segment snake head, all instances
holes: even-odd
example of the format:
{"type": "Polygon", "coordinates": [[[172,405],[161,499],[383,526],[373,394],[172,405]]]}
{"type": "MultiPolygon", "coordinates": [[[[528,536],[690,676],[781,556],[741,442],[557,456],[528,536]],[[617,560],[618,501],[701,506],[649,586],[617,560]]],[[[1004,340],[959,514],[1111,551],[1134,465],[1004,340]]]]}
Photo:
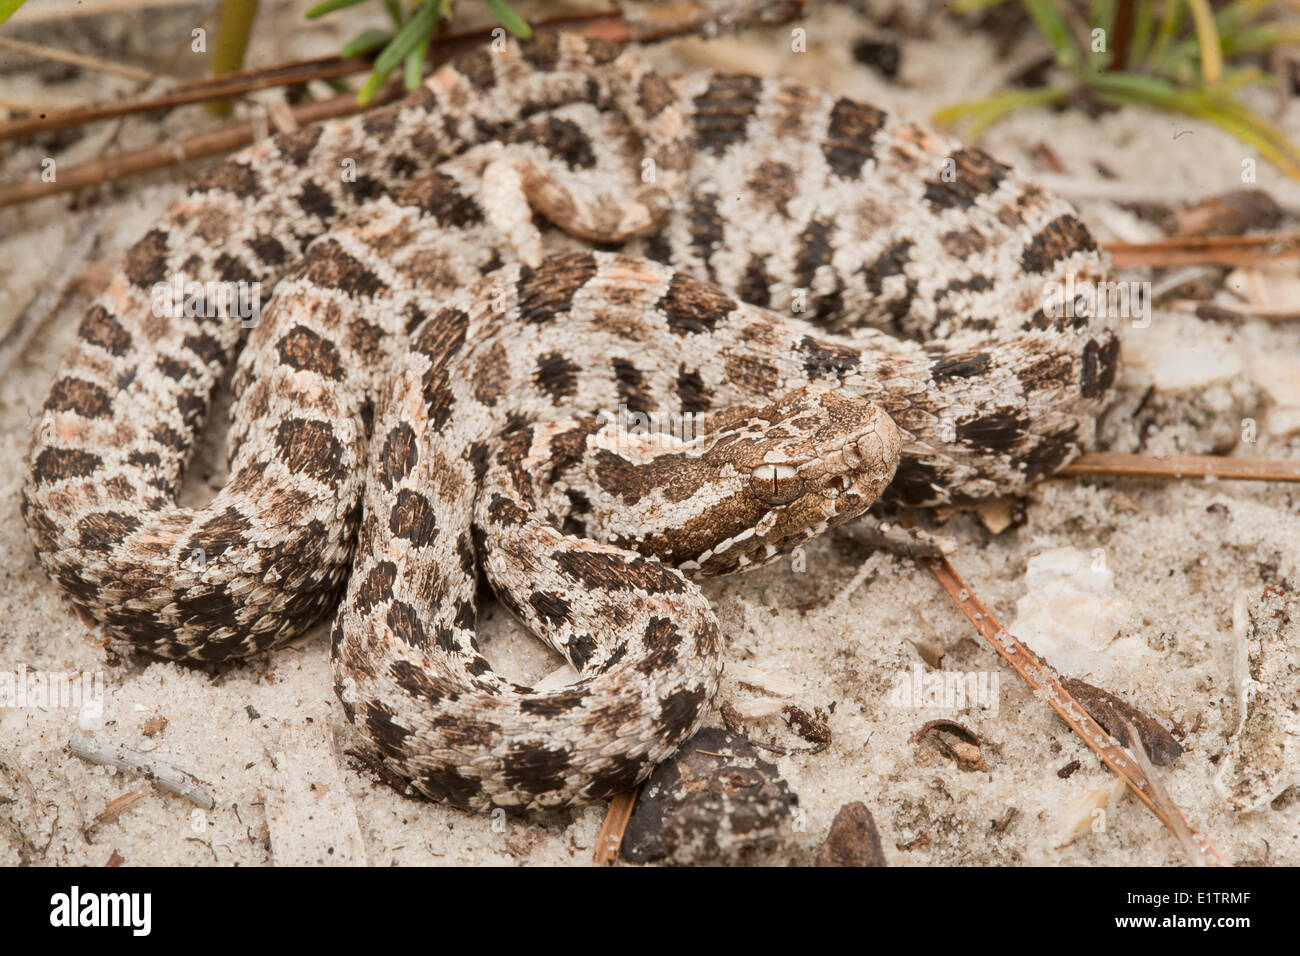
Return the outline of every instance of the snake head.
{"type": "MultiPolygon", "coordinates": [[[[739,437],[729,442],[726,435],[715,436],[748,471],[746,497],[766,510],[753,524],[753,533],[738,532],[749,545],[743,566],[765,563],[814,536],[865,511],[889,483],[897,467],[901,437],[891,418],[875,404],[825,385],[816,384],[798,388],[725,431],[739,437]]],[[[725,554],[731,547],[714,548],[714,554],[725,554]]],[[[732,562],[716,562],[719,569],[732,562]]]]}
{"type": "Polygon", "coordinates": [[[765,407],[739,406],[713,414],[703,436],[679,444],[656,436],[645,437],[640,448],[612,448],[595,455],[595,487],[632,490],[622,495],[594,495],[591,501],[592,529],[604,539],[655,556],[683,570],[702,575],[723,574],[766,564],[824,531],[865,511],[893,478],[902,441],[897,428],[885,412],[873,403],[820,384],[799,387],[765,407]]]}

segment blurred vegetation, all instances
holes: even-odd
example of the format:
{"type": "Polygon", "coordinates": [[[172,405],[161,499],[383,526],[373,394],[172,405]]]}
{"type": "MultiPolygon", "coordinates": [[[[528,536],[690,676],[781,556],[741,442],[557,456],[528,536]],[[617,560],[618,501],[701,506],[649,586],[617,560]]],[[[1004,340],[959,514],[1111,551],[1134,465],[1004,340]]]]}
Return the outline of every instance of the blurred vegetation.
{"type": "Polygon", "coordinates": [[[22,6],[25,0],[0,0],[0,24],[2,24],[22,6]]]}
{"type": "Polygon", "coordinates": [[[1294,7],[1271,0],[1234,0],[1214,4],[1206,0],[1064,0],[957,0],[952,9],[958,13],[978,13],[1018,2],[1053,53],[1053,67],[1044,83],[950,106],[935,115],[937,122],[965,122],[964,134],[967,139],[1021,107],[1046,104],[1064,105],[1081,102],[1146,106],[1195,117],[1217,125],[1249,145],[1291,177],[1300,179],[1300,150],[1276,125],[1243,104],[1236,93],[1249,84],[1291,83],[1289,72],[1279,78],[1260,68],[1261,60],[1300,41],[1294,7]]]}
{"type": "MultiPolygon", "coordinates": [[[[391,29],[370,29],[363,32],[343,47],[342,56],[352,56],[379,51],[372,72],[358,95],[358,103],[368,103],[394,70],[401,66],[404,72],[404,81],[407,89],[415,89],[422,79],[428,47],[433,35],[453,17],[452,0],[422,0],[403,9],[399,0],[381,0],[391,23],[391,29]]],[[[529,26],[504,0],[484,0],[497,21],[513,35],[526,40],[531,34],[529,26]]],[[[369,0],[325,0],[308,11],[308,18],[314,19],[344,8],[355,6],[369,0]]]]}

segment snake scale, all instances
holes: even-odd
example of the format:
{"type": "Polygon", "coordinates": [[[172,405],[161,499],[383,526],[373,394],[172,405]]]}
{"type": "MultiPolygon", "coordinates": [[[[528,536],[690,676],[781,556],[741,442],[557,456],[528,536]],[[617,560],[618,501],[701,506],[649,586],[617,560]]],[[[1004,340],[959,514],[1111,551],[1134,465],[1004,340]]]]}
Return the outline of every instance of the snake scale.
{"type": "Polygon", "coordinates": [[[601,797],[641,779],[699,726],[718,684],[721,644],[717,622],[693,577],[760,566],[877,500],[918,507],[1009,492],[1052,472],[1088,446],[1118,363],[1115,331],[1099,318],[1049,316],[1041,307],[1045,282],[1102,278],[1102,257],[1070,207],[991,158],[867,105],[784,80],[704,73],[666,80],[618,46],[565,34],[465,53],[401,102],[354,118],[274,136],[211,168],[130,251],[123,270],[85,316],[35,429],[22,507],[37,554],[52,578],[114,635],[163,658],[215,661],[268,650],[339,608],[330,634],[337,695],[374,754],[425,796],[471,809],[548,807],[601,797]],[[577,682],[551,691],[522,687],[495,674],[474,637],[480,571],[509,609],[580,672],[577,682]],[[230,481],[204,508],[177,505],[182,472],[214,391],[231,374],[230,481]],[[154,307],[158,287],[177,278],[274,286],[274,296],[248,335],[230,309],[154,307]],[[691,435],[621,427],[619,408],[704,423],[691,435]]]}

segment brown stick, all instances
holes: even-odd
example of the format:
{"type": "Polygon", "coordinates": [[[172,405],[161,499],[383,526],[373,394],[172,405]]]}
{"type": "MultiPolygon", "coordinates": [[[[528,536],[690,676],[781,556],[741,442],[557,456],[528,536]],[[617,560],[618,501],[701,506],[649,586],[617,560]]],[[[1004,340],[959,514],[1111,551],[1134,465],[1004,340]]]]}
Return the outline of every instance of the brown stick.
{"type": "Polygon", "coordinates": [[[598,837],[593,859],[597,865],[612,865],[616,860],[629,821],[634,807],[638,790],[619,792],[612,797],[598,837]]]}
{"type": "MultiPolygon", "coordinates": [[[[0,184],[0,208],[80,189],[230,151],[251,144],[255,138],[254,125],[249,122],[236,122],[197,134],[170,144],[161,144],[85,163],[59,173],[57,181],[50,183],[34,180],[0,184]]],[[[329,99],[301,105],[289,111],[299,125],[352,114],[362,110],[351,93],[329,99]]],[[[393,83],[377,94],[370,105],[375,106],[396,98],[400,92],[400,84],[393,83]]]]}
{"type": "MultiPolygon", "coordinates": [[[[253,142],[253,129],[250,123],[236,123],[191,136],[174,144],[163,144],[77,166],[60,174],[58,182],[23,181],[0,184],[0,208],[186,162],[200,157],[234,150],[253,142]]],[[[663,4],[630,4],[626,12],[614,11],[556,16],[537,25],[538,30],[571,29],[584,35],[624,43],[659,39],[694,29],[714,11],[700,0],[678,0],[663,4]]],[[[265,82],[248,74],[235,74],[185,88],[203,92],[196,100],[219,99],[239,90],[304,81],[304,72],[291,65],[274,69],[282,71],[277,82],[265,82]]],[[[350,94],[297,107],[292,112],[299,125],[358,112],[354,97],[350,94]]],[[[27,133],[40,132],[120,113],[112,106],[95,111],[84,111],[40,121],[19,121],[27,133]]],[[[786,0],[756,9],[748,19],[766,22],[795,16],[802,10],[805,0],[786,0]]],[[[489,37],[491,28],[434,40],[440,56],[489,37]]],[[[163,108],[187,100],[182,92],[134,106],[133,110],[163,108]]],[[[366,60],[332,60],[339,70],[366,69],[366,60]]],[[[372,100],[371,108],[395,97],[395,90],[372,100]]],[[[329,59],[314,62],[315,76],[328,67],[329,59]]],[[[12,126],[0,126],[0,134],[14,135],[12,126]]]]}
{"type": "Polygon", "coordinates": [[[1141,267],[1171,267],[1193,265],[1234,266],[1286,259],[1300,258],[1300,232],[1259,236],[1242,236],[1179,237],[1140,243],[1116,242],[1105,243],[1104,248],[1111,256],[1114,266],[1118,268],[1141,267]]]}
{"type": "MultiPolygon", "coordinates": [[[[1191,833],[1193,846],[1200,852],[1202,859],[1194,862],[1215,866],[1226,865],[1215,845],[1191,824],[1180,810],[1151,796],[1152,786],[1144,771],[1116,740],[1109,735],[1065,689],[1055,671],[1048,663],[1002,627],[969,588],[946,558],[932,558],[925,562],[962,612],[981,634],[1034,690],[1046,696],[1047,702],[1057,713],[1160,820],[1178,838],[1182,827],[1191,833]]],[[[1133,746],[1141,747],[1135,736],[1133,746]]],[[[912,521],[905,519],[904,523],[911,527],[912,521]]]]}
{"type": "Polygon", "coordinates": [[[1230,458],[1218,456],[1153,456],[1113,453],[1089,453],[1058,471],[1057,475],[1080,476],[1169,477],[1177,478],[1194,477],[1212,477],[1228,480],[1260,480],[1290,482],[1300,482],[1300,461],[1247,458],[1230,458]]]}
{"type": "Polygon", "coordinates": [[[92,71],[120,76],[139,81],[152,81],[155,75],[146,70],[42,45],[21,41],[6,37],[0,37],[0,46],[14,51],[38,58],[68,64],[92,71]]]}
{"type": "MultiPolygon", "coordinates": [[[[373,65],[372,58],[331,56],[227,74],[220,77],[182,83],[164,95],[142,100],[93,105],[41,117],[27,117],[0,123],[0,142],[83,125],[88,123],[132,114],[158,112],[193,103],[226,98],[262,89],[354,75],[368,71],[373,65]]],[[[699,17],[697,2],[649,4],[648,9],[623,12],[611,10],[559,15],[537,23],[536,30],[568,30],[621,43],[653,40],[687,30],[699,17]],[[682,14],[697,11],[690,21],[673,21],[673,16],[682,14]]],[[[495,27],[440,37],[435,35],[430,45],[430,58],[435,64],[460,49],[487,40],[495,27]]],[[[801,2],[787,4],[795,15],[802,6],[801,2]]]]}

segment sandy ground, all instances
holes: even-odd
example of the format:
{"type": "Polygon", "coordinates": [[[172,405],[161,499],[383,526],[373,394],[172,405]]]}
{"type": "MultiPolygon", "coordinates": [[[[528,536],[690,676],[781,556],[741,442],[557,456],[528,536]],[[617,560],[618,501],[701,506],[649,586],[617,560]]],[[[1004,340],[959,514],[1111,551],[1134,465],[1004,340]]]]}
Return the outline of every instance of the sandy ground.
{"type": "MultiPolygon", "coordinates": [[[[78,673],[103,682],[103,713],[56,706],[0,707],[0,863],[249,865],[305,862],[587,865],[605,806],[580,808],[525,822],[493,820],[401,797],[356,768],[345,752],[358,743],[333,694],[322,629],[269,656],[202,671],[134,656],[77,616],[36,564],[17,508],[30,425],[94,283],[178,191],[188,172],[133,179],[110,192],[106,225],[87,272],[0,385],[0,672],[78,673]],[[138,777],[87,765],[66,751],[77,733],[154,754],[205,781],[217,803],[206,813],[177,796],[156,793],[138,777]],[[113,802],[137,789],[144,795],[123,807],[113,802]]],[[[773,758],[799,798],[800,810],[780,845],[744,859],[770,865],[810,862],[840,805],[859,799],[872,809],[890,865],[1181,865],[1187,858],[1175,840],[1137,800],[1121,795],[1072,842],[1060,845],[1074,802],[1112,783],[1110,773],[978,637],[926,570],[891,556],[842,603],[826,606],[868,556],[850,528],[809,546],[803,571],[785,563],[707,586],[722,621],[727,661],[749,684],[729,674],[719,697],[752,712],[776,691],[805,710],[827,711],[834,743],[820,755],[773,758]],[[991,707],[903,707],[889,691],[922,660],[915,642],[942,648],[944,670],[985,675],[997,682],[991,707]],[[964,770],[934,746],[910,739],[923,722],[939,717],[957,719],[982,739],[985,770],[964,770]]],[[[1254,812],[1233,811],[1211,785],[1239,716],[1233,682],[1233,605],[1239,593],[1299,586],[1300,505],[1293,485],[1058,479],[1039,484],[1020,504],[1024,519],[996,536],[971,512],[952,516],[942,530],[960,543],[953,563],[1003,624],[1013,624],[1030,559],[1051,549],[1072,548],[1111,575],[1083,616],[1094,619],[1072,659],[1083,675],[1172,728],[1187,751],[1160,775],[1173,797],[1235,863],[1300,864],[1300,791],[1295,786],[1254,812]]],[[[1300,326],[1255,320],[1227,326],[1158,310],[1151,327],[1126,336],[1127,373],[1103,437],[1111,450],[1197,453],[1230,447],[1247,417],[1267,423],[1271,407],[1252,370],[1260,357],[1300,357],[1300,326]],[[1168,363],[1200,369],[1188,379],[1159,372],[1168,363]]],[[[929,38],[904,41],[901,75],[892,83],[852,60],[848,47],[870,29],[855,13],[832,7],[806,22],[808,53],[789,52],[789,28],[657,47],[650,54],[666,71],[712,66],[786,74],[924,118],[944,104],[995,90],[1014,57],[999,58],[988,38],[940,21],[929,38]]],[[[1190,120],[1126,109],[1101,116],[1033,110],[992,129],[982,144],[1000,158],[1041,170],[1034,147],[1047,142],[1075,178],[1094,181],[1098,162],[1140,191],[1194,198],[1241,188],[1241,161],[1254,155],[1225,134],[1190,120]]],[[[0,330],[8,326],[33,295],[85,213],[63,197],[0,213],[0,330]]],[[[538,679],[555,662],[498,607],[486,612],[487,655],[513,678],[538,679]]],[[[254,43],[254,64],[331,52],[346,32],[323,22],[277,46],[254,43]]],[[[139,145],[193,128],[201,113],[182,109],[161,119],[128,121],[121,145],[139,145]]],[[[1113,206],[1085,202],[1082,211],[1099,238],[1150,236],[1149,227],[1113,206]]],[[[187,497],[200,500],[222,479],[217,435],[191,468],[187,497]]],[[[1279,458],[1300,457],[1300,438],[1271,435],[1263,423],[1257,440],[1234,453],[1279,458]]],[[[85,75],[49,87],[55,105],[128,85],[85,75]]],[[[22,72],[0,74],[0,101],[40,102],[42,78],[22,72]]],[[[30,175],[50,146],[4,147],[4,179],[30,175]]],[[[1300,208],[1300,191],[1260,159],[1257,184],[1285,205],[1300,208]]],[[[749,722],[752,737],[800,745],[776,716],[749,722]]],[[[51,154],[70,164],[94,155],[97,133],[51,154]]],[[[305,4],[268,8],[267,15],[295,24],[305,4]]],[[[1282,124],[1300,134],[1300,113],[1292,102],[1282,124]]]]}

